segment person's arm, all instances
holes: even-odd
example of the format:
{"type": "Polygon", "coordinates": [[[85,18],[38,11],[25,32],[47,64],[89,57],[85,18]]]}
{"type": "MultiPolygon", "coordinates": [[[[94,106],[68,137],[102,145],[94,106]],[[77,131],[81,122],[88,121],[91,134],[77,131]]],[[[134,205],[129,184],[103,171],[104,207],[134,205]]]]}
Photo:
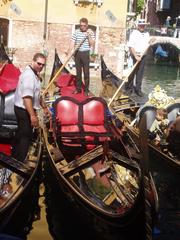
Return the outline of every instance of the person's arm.
{"type": "Polygon", "coordinates": [[[38,117],[37,116],[35,111],[34,110],[33,106],[32,97],[28,96],[24,97],[23,96],[23,101],[24,105],[30,116],[31,123],[32,127],[38,127],[39,125],[38,117]]]}
{"type": "Polygon", "coordinates": [[[135,49],[132,47],[129,48],[131,54],[136,60],[137,61],[141,61],[141,56],[138,56],[136,53],[135,49]]]}
{"type": "Polygon", "coordinates": [[[95,37],[93,31],[90,29],[87,30],[89,44],[92,50],[94,51],[95,45],[95,37]]]}

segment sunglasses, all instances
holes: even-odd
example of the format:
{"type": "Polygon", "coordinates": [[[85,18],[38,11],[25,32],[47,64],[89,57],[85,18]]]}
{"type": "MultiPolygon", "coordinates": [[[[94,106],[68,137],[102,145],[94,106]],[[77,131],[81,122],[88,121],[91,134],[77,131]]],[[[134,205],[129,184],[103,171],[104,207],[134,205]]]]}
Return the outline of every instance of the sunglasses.
{"type": "Polygon", "coordinates": [[[38,62],[36,62],[38,65],[44,67],[45,65],[45,64],[38,62]]]}
{"type": "Polygon", "coordinates": [[[86,27],[88,26],[84,24],[80,24],[80,27],[86,27]]]}

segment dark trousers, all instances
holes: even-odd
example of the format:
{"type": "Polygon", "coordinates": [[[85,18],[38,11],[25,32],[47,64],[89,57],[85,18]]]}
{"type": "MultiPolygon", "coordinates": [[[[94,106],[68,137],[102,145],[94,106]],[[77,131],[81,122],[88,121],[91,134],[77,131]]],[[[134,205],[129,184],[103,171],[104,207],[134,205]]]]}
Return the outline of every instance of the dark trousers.
{"type": "MultiPolygon", "coordinates": [[[[137,70],[134,76],[133,74],[131,77],[125,85],[125,89],[128,90],[126,91],[133,90],[133,87],[136,92],[141,91],[142,82],[144,71],[145,64],[146,60],[146,56],[143,56],[143,57],[137,68],[137,70]],[[134,83],[134,78],[136,75],[135,84],[134,83]]],[[[133,62],[135,65],[136,61],[135,58],[133,58],[133,62]]]]}
{"type": "Polygon", "coordinates": [[[15,106],[14,109],[17,120],[18,128],[16,132],[15,137],[13,141],[13,143],[12,156],[18,160],[22,162],[24,161],[27,155],[32,138],[32,128],[29,114],[25,109],[15,106]]]}
{"type": "Polygon", "coordinates": [[[90,56],[89,51],[83,51],[85,52],[77,51],[76,55],[75,56],[76,77],[76,88],[78,91],[81,90],[83,82],[82,81],[82,72],[83,70],[84,77],[85,91],[88,92],[89,90],[89,79],[90,77],[89,70],[90,56]]]}

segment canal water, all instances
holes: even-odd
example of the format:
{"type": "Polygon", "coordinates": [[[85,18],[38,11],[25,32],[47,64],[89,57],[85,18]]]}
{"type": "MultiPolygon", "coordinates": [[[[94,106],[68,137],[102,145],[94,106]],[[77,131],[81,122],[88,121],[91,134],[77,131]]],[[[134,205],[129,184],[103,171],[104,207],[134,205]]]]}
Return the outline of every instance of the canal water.
{"type": "MultiPolygon", "coordinates": [[[[24,218],[24,222],[20,221],[21,215],[18,216],[9,228],[9,232],[7,228],[5,233],[21,237],[21,239],[33,240],[37,240],[41,239],[45,240],[49,240],[53,239],[58,240],[66,240],[74,238],[80,239],[99,240],[103,240],[107,239],[112,240],[128,240],[124,237],[122,237],[108,229],[103,228],[100,221],[90,222],[86,226],[82,220],[81,209],[78,211],[73,207],[74,203],[73,198],[69,203],[60,193],[52,173],[47,163],[43,175],[43,184],[40,185],[40,195],[37,193],[37,199],[33,200],[34,204],[30,204],[30,212],[27,216],[27,226],[24,218]],[[18,233],[15,229],[14,225],[18,226],[18,233]],[[34,215],[36,221],[32,220],[34,215]]],[[[154,232],[153,240],[180,240],[180,181],[179,172],[172,168],[168,167],[157,159],[152,159],[150,159],[150,166],[155,183],[158,191],[160,204],[159,209],[159,215],[154,232]]],[[[147,94],[152,91],[158,83],[169,95],[179,99],[180,96],[180,75],[178,66],[168,65],[158,65],[151,62],[146,65],[142,89],[147,94]]],[[[24,214],[23,212],[19,214],[24,214]]]]}

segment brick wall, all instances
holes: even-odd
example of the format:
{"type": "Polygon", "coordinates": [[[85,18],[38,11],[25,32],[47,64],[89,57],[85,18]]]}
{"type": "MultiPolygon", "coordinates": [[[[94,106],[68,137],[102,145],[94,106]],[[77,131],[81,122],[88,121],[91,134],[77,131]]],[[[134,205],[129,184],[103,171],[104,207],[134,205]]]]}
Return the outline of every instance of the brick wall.
{"type": "MultiPolygon", "coordinates": [[[[47,27],[47,34],[46,43],[44,43],[43,36],[44,27],[43,23],[39,22],[29,21],[13,21],[13,41],[12,45],[17,49],[14,56],[14,63],[22,69],[31,62],[32,57],[35,52],[46,50],[48,54],[46,73],[47,79],[51,71],[52,67],[54,58],[54,50],[56,47],[62,61],[64,62],[66,58],[65,51],[67,51],[69,44],[70,36],[71,38],[72,25],[64,24],[49,23],[47,27]]],[[[119,61],[121,61],[123,66],[123,53],[122,49],[119,50],[119,45],[125,42],[125,29],[115,28],[110,28],[100,27],[98,47],[98,53],[103,55],[105,59],[107,66],[115,73],[118,71],[117,66],[120,66],[119,61]],[[122,51],[122,57],[120,56],[122,51]]],[[[93,76],[100,77],[100,69],[97,70],[91,69],[91,75],[93,76]]]]}

